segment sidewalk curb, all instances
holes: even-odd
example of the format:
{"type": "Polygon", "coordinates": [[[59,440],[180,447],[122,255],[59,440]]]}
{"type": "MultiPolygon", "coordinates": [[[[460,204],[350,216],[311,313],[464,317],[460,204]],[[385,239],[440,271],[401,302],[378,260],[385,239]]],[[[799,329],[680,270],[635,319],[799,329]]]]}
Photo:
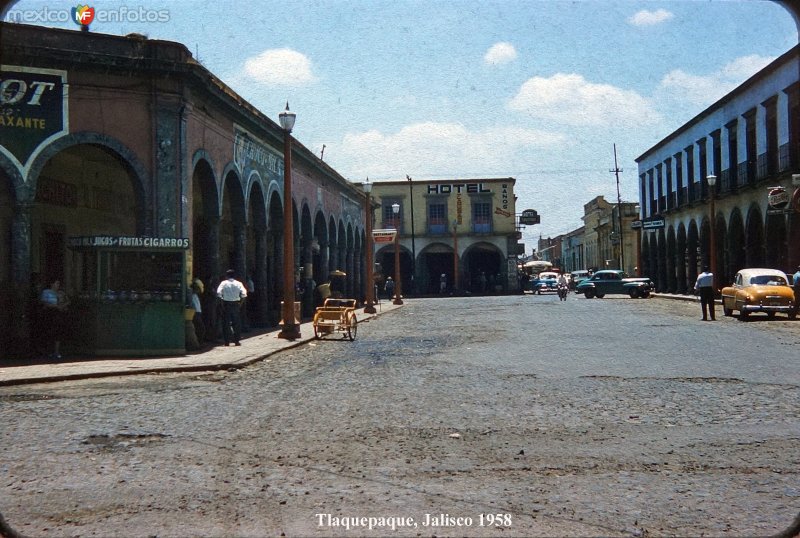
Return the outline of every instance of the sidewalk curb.
{"type": "MultiPolygon", "coordinates": [[[[156,365],[137,368],[135,364],[139,359],[119,359],[127,363],[125,367],[102,370],[98,370],[40,376],[20,377],[9,379],[0,379],[0,387],[90,379],[148,374],[172,373],[213,372],[224,370],[232,371],[241,369],[268,358],[283,351],[294,348],[315,340],[312,322],[301,323],[301,334],[311,336],[302,336],[295,341],[281,340],[277,343],[273,343],[276,347],[260,354],[238,358],[232,357],[226,360],[202,364],[156,365]]],[[[383,314],[389,313],[397,309],[401,305],[391,305],[391,308],[382,308],[374,314],[363,314],[363,308],[357,309],[358,323],[364,323],[372,320],[383,314]]],[[[190,360],[191,355],[176,357],[167,357],[163,360],[173,360],[177,359],[190,360]]],[[[277,340],[277,332],[264,333],[269,337],[277,340]]],[[[30,366],[15,366],[8,369],[25,368],[30,366]]],[[[87,360],[86,367],[91,368],[92,362],[87,360]]],[[[0,364],[0,372],[5,369],[0,364]]],[[[212,348],[207,352],[211,352],[216,348],[212,348]]],[[[37,366],[48,366],[44,364],[37,366]]]]}
{"type": "MultiPolygon", "coordinates": [[[[655,298],[673,300],[680,300],[689,302],[693,302],[700,303],[700,298],[696,296],[692,295],[688,295],[670,294],[664,293],[652,292],[651,297],[655,298]]],[[[715,299],[715,304],[721,305],[721,299],[715,299]]]]}

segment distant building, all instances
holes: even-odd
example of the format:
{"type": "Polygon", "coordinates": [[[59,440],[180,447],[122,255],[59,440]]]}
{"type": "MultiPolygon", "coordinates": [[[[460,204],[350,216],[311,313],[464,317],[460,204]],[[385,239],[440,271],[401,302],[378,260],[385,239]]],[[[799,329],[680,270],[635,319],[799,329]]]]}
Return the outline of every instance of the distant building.
{"type": "MultiPolygon", "coordinates": [[[[403,293],[407,295],[439,293],[441,274],[445,274],[448,292],[513,292],[519,289],[517,278],[517,257],[522,252],[515,220],[515,178],[389,181],[373,183],[372,196],[379,209],[375,217],[375,228],[398,228],[400,233],[400,269],[403,293]],[[395,215],[392,207],[396,203],[400,211],[395,215]]],[[[394,246],[377,246],[375,260],[385,275],[394,275],[394,246]]]]}
{"type": "Polygon", "coordinates": [[[644,223],[641,244],[643,273],[653,278],[659,291],[684,293],[691,289],[702,266],[716,260],[717,288],[729,283],[740,268],[765,266],[788,270],[800,264],[800,190],[792,181],[792,175],[800,172],[800,87],[798,83],[798,47],[794,47],[637,158],[641,206],[640,213],[644,223]],[[715,256],[711,255],[711,195],[715,202],[713,221],[715,256]],[[717,178],[712,193],[707,180],[708,175],[717,178]]]}

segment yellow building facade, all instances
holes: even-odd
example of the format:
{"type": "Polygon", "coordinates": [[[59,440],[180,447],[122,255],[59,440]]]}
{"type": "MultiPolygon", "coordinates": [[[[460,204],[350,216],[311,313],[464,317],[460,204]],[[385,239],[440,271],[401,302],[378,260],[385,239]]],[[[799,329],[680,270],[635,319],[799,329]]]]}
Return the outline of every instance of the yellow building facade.
{"type": "MultiPolygon", "coordinates": [[[[375,205],[374,228],[399,230],[399,255],[402,290],[405,295],[506,293],[519,291],[516,262],[520,247],[515,215],[514,177],[460,180],[416,180],[377,182],[373,184],[372,198],[375,205]]],[[[383,279],[395,274],[394,244],[376,246],[375,262],[380,286],[383,279]]]]}

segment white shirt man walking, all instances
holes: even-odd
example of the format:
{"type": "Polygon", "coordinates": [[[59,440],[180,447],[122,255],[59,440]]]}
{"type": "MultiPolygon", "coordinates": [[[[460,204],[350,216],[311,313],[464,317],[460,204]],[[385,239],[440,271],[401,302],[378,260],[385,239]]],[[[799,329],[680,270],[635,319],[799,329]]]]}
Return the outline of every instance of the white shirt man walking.
{"type": "Polygon", "coordinates": [[[225,346],[229,346],[232,338],[235,346],[240,346],[241,326],[241,316],[240,311],[241,301],[247,297],[247,291],[244,285],[239,281],[234,278],[235,272],[231,269],[226,272],[227,279],[221,282],[217,289],[217,296],[222,301],[223,307],[223,335],[225,346]]]}
{"type": "Polygon", "coordinates": [[[710,316],[710,321],[715,321],[714,275],[710,271],[708,267],[704,266],[703,271],[698,277],[695,286],[695,292],[700,296],[702,312],[702,320],[706,322],[710,316]]]}

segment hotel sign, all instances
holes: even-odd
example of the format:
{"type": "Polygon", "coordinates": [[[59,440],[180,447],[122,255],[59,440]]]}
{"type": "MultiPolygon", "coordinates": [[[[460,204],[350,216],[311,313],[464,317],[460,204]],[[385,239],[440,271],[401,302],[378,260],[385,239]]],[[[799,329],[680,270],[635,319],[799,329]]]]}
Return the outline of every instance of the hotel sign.
{"type": "Polygon", "coordinates": [[[1,66],[0,71],[0,151],[16,165],[25,179],[34,159],[48,143],[68,133],[68,88],[66,71],[15,66],[1,66]]]}

